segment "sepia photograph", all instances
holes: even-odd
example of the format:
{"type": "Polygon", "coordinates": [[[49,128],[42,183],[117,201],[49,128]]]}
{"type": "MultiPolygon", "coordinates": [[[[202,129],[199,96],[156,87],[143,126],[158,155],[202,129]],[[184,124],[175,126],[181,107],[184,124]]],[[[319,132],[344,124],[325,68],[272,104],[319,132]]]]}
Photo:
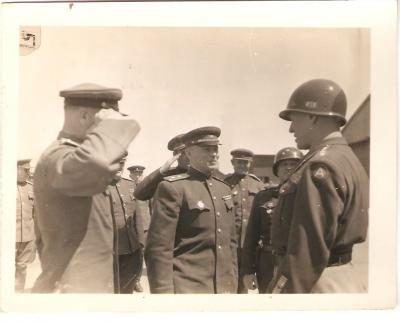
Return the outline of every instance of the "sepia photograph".
{"type": "Polygon", "coordinates": [[[368,5],[284,3],[107,3],[5,4],[3,36],[8,46],[4,63],[1,149],[1,310],[86,311],[172,311],[181,309],[220,311],[287,309],[379,309],[395,307],[396,286],[395,273],[396,128],[395,47],[396,4],[372,2],[368,5]],[[392,180],[382,182],[381,173],[392,180]]]}

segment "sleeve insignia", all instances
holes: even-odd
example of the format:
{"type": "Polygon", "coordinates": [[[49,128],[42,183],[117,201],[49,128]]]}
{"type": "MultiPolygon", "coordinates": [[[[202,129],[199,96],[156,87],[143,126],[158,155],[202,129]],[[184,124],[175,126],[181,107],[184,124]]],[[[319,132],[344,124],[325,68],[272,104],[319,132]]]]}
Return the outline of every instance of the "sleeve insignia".
{"type": "Polygon", "coordinates": [[[318,167],[314,170],[313,171],[313,177],[315,177],[317,179],[323,179],[327,177],[327,171],[325,167],[320,166],[318,167]]]}

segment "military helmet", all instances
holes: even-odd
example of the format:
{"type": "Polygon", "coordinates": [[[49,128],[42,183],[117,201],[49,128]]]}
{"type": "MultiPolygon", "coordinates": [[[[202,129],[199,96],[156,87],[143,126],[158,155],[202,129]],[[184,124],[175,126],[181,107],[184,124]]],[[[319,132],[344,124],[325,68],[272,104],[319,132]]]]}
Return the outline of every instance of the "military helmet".
{"type": "Polygon", "coordinates": [[[304,83],[297,88],[293,93],[290,98],[286,109],[280,112],[279,116],[283,119],[290,121],[290,114],[295,111],[314,115],[327,116],[331,116],[335,118],[339,121],[339,125],[342,126],[346,123],[345,117],[346,113],[347,103],[345,94],[339,85],[330,80],[324,79],[315,79],[304,83]]]}
{"type": "Polygon", "coordinates": [[[303,156],[302,152],[296,148],[292,147],[287,147],[278,151],[274,158],[273,168],[273,172],[276,177],[277,175],[278,165],[281,161],[289,159],[302,160],[303,156]]]}

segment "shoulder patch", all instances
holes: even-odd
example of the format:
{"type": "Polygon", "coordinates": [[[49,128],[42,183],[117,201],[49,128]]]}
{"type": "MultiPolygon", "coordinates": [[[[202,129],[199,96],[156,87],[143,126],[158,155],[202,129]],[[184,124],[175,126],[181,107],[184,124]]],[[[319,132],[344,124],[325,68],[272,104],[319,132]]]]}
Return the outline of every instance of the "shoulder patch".
{"type": "Polygon", "coordinates": [[[317,164],[312,165],[311,169],[312,177],[318,180],[322,180],[327,178],[328,177],[330,173],[326,165],[319,163],[315,163],[317,164]]]}
{"type": "Polygon", "coordinates": [[[173,182],[179,180],[186,179],[190,177],[190,175],[186,173],[180,173],[182,174],[173,175],[165,177],[164,176],[164,180],[165,180],[169,182],[173,182]]]}
{"type": "Polygon", "coordinates": [[[80,144],[70,139],[66,138],[61,138],[60,140],[60,144],[65,145],[67,145],[75,147],[79,147],[80,145],[80,144]]]}
{"type": "Polygon", "coordinates": [[[261,182],[261,178],[260,180],[256,175],[249,173],[249,176],[258,181],[261,182]]]}

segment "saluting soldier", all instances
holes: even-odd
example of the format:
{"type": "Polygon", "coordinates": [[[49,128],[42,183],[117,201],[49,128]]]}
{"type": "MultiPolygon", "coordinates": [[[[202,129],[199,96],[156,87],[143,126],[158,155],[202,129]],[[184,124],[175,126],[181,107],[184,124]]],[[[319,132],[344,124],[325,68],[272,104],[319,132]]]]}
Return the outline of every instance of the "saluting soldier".
{"type": "Polygon", "coordinates": [[[355,271],[355,266],[351,264],[353,244],[364,242],[367,233],[368,219],[368,178],[363,167],[341,134],[340,127],[345,124],[346,102],[345,92],[334,82],[324,79],[315,79],[300,85],[291,96],[287,108],[278,115],[285,120],[291,121],[289,132],[294,134],[298,149],[309,149],[308,153],[295,169],[292,175],[281,185],[272,228],[272,242],[274,251],[278,256],[279,261],[276,273],[269,287],[273,293],[350,293],[366,292],[355,271]]]}
{"type": "Polygon", "coordinates": [[[127,148],[140,129],[138,123],[130,117],[119,113],[118,101],[123,97],[120,89],[103,87],[99,85],[86,83],[61,91],[60,96],[64,98],[64,125],[57,139],[43,153],[36,167],[34,181],[34,192],[36,201],[37,223],[42,242],[41,261],[42,270],[33,287],[32,292],[49,293],[53,292],[76,293],[114,293],[115,264],[119,264],[114,244],[114,229],[110,194],[107,188],[121,168],[120,161],[126,153],[127,148]]]}
{"type": "Polygon", "coordinates": [[[233,197],[236,226],[237,231],[238,249],[239,275],[238,290],[239,293],[247,293],[247,288],[244,286],[241,274],[241,264],[242,250],[251,209],[255,195],[265,187],[259,178],[249,172],[253,159],[254,154],[251,150],[240,148],[231,151],[232,158],[231,161],[235,172],[226,176],[225,180],[231,187],[233,197]]]}
{"type": "MultiPolygon", "coordinates": [[[[142,271],[143,260],[144,234],[141,211],[133,194],[134,192],[133,186],[134,184],[133,180],[122,178],[122,170],[116,174],[114,182],[110,186],[110,190],[112,201],[112,207],[117,231],[118,257],[118,261],[119,280],[118,285],[120,286],[119,293],[124,294],[132,294],[134,290],[140,292],[144,289],[138,289],[137,285],[142,271]]],[[[123,167],[125,160],[121,160],[121,167],[123,167]]]]}
{"type": "Polygon", "coordinates": [[[184,150],[185,146],[182,140],[184,134],[179,134],[171,139],[168,143],[168,150],[172,151],[173,155],[170,159],[165,162],[163,166],[157,169],[143,179],[137,186],[135,190],[135,197],[140,200],[150,200],[154,195],[158,185],[163,179],[165,177],[178,174],[184,173],[188,170],[189,163],[184,150]],[[176,167],[173,166],[177,163],[176,167]]]}
{"type": "MultiPolygon", "coordinates": [[[[245,288],[254,289],[258,286],[259,293],[266,293],[268,285],[272,279],[275,263],[272,251],[271,232],[272,217],[274,216],[274,209],[278,200],[279,186],[269,186],[256,194],[249,219],[242,254],[242,271],[245,288]]],[[[278,177],[281,183],[285,181],[289,176],[303,156],[301,151],[293,147],[288,147],[280,150],[275,156],[273,166],[273,174],[278,177]]]]}
{"type": "Polygon", "coordinates": [[[187,173],[169,176],[164,179],[158,186],[154,199],[154,211],[151,221],[145,255],[151,293],[235,293],[237,289],[237,249],[232,196],[229,186],[220,179],[212,175],[212,171],[218,168],[218,150],[220,129],[216,127],[202,127],[188,132],[183,138],[185,146],[185,151],[190,163],[187,173]]]}
{"type": "Polygon", "coordinates": [[[140,282],[142,274],[144,261],[143,258],[143,249],[145,245],[147,238],[147,234],[150,222],[151,213],[150,208],[150,201],[142,201],[137,199],[134,194],[135,194],[137,186],[143,179],[143,172],[145,169],[145,167],[141,165],[133,165],[129,167],[128,166],[129,176],[131,180],[129,183],[131,195],[135,202],[139,211],[136,213],[136,217],[141,217],[137,221],[141,223],[141,233],[139,236],[142,247],[141,258],[141,265],[140,270],[135,280],[134,285],[134,291],[139,292],[143,292],[143,288],[140,282]]]}
{"type": "Polygon", "coordinates": [[[15,292],[24,292],[27,270],[27,266],[34,261],[36,254],[34,220],[34,198],[33,194],[32,183],[28,181],[30,174],[30,163],[31,159],[22,159],[17,161],[17,187],[16,210],[16,239],[15,262],[15,292]]]}

